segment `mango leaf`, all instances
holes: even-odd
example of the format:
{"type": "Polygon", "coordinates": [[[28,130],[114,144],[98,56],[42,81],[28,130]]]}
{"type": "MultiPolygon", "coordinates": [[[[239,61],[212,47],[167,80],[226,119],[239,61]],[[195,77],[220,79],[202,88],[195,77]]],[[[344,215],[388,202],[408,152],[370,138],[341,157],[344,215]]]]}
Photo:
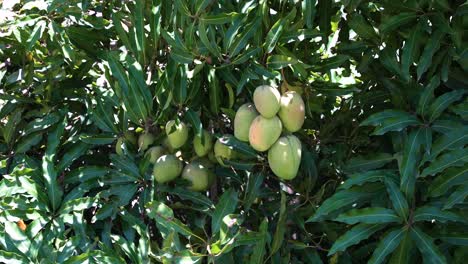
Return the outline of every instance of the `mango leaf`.
{"type": "Polygon", "coordinates": [[[449,221],[466,223],[467,221],[466,219],[454,212],[448,211],[444,211],[436,207],[432,206],[424,206],[416,209],[413,216],[413,220],[414,222],[423,221],[427,221],[432,222],[437,221],[443,223],[445,223],[449,221]]]}
{"type": "Polygon", "coordinates": [[[253,252],[251,256],[250,261],[249,263],[253,264],[258,263],[263,263],[264,256],[266,251],[265,249],[265,245],[267,240],[268,232],[268,220],[265,218],[260,225],[260,229],[259,231],[263,238],[259,241],[257,242],[253,252]]]}
{"type": "Polygon", "coordinates": [[[172,230],[185,236],[192,237],[199,239],[200,241],[204,241],[203,239],[191,231],[189,227],[182,223],[179,219],[175,218],[172,209],[163,203],[154,201],[149,203],[145,206],[148,217],[149,217],[155,220],[157,224],[164,228],[168,230],[172,230]]]}
{"type": "Polygon", "coordinates": [[[418,172],[418,163],[420,159],[421,153],[420,149],[423,143],[424,137],[423,128],[412,131],[406,140],[402,160],[400,166],[400,171],[401,177],[400,188],[405,195],[406,195],[407,199],[411,200],[414,193],[415,184],[416,180],[416,176],[418,172]]]}
{"type": "Polygon", "coordinates": [[[202,137],[203,127],[203,126],[200,119],[198,114],[191,109],[190,109],[186,112],[186,116],[188,120],[192,125],[194,129],[197,136],[202,137]]]}
{"type": "Polygon", "coordinates": [[[397,248],[392,255],[389,261],[390,264],[394,264],[409,263],[409,258],[410,260],[412,249],[413,251],[414,244],[409,233],[411,232],[404,232],[403,237],[400,241],[400,242],[397,248]]]}
{"type": "Polygon", "coordinates": [[[9,251],[0,250],[0,262],[5,263],[17,264],[21,264],[29,262],[29,260],[21,255],[18,254],[13,252],[9,251]]]}
{"type": "Polygon", "coordinates": [[[275,23],[267,34],[267,36],[264,45],[266,49],[266,53],[271,53],[276,45],[282,33],[286,23],[288,22],[286,17],[282,18],[281,18],[275,23]]]}
{"type": "Polygon", "coordinates": [[[468,164],[460,168],[449,168],[440,175],[434,179],[434,180],[428,188],[429,196],[433,197],[440,196],[446,193],[451,187],[462,184],[468,181],[468,164]]]}
{"type": "Polygon", "coordinates": [[[228,13],[221,13],[219,14],[202,16],[199,20],[204,22],[202,23],[209,24],[223,24],[232,22],[235,19],[240,16],[240,14],[236,12],[232,12],[228,13]]]}
{"type": "Polygon", "coordinates": [[[445,35],[445,31],[438,29],[436,29],[431,35],[431,36],[425,47],[419,60],[417,68],[417,72],[418,80],[421,79],[422,75],[427,71],[432,62],[432,59],[435,53],[439,50],[441,41],[445,35]]]}
{"type": "Polygon", "coordinates": [[[298,63],[297,59],[283,55],[272,55],[268,57],[267,62],[267,66],[273,69],[282,69],[282,68],[297,64],[298,63]]]}
{"type": "Polygon", "coordinates": [[[384,228],[385,228],[386,224],[366,224],[362,223],[355,226],[353,228],[337,239],[329,251],[328,256],[332,255],[340,251],[344,251],[350,246],[357,244],[366,239],[376,232],[384,228]]]}
{"type": "Polygon", "coordinates": [[[429,105],[433,99],[434,97],[434,90],[439,86],[440,82],[440,78],[436,74],[430,81],[428,85],[424,87],[419,99],[417,110],[418,114],[423,117],[425,117],[426,116],[429,105]]]}
{"type": "Polygon", "coordinates": [[[222,220],[226,215],[231,214],[234,212],[237,206],[238,200],[238,193],[232,189],[228,189],[230,190],[225,191],[216,205],[213,213],[211,222],[212,230],[213,233],[217,233],[220,229],[221,224],[222,220]]]}
{"type": "Polygon", "coordinates": [[[418,17],[417,13],[408,12],[408,13],[403,12],[398,15],[394,16],[391,16],[380,25],[380,32],[383,34],[387,33],[396,29],[403,25],[405,25],[413,21],[418,17]]]}
{"type": "Polygon", "coordinates": [[[401,222],[402,219],[396,215],[394,211],[390,209],[377,207],[373,207],[369,208],[359,209],[354,209],[347,212],[339,215],[334,221],[343,222],[349,224],[364,223],[368,224],[383,223],[397,222],[401,222]]]}
{"type": "Polygon", "coordinates": [[[253,148],[248,144],[239,140],[236,138],[232,136],[224,136],[220,138],[219,137],[220,142],[225,145],[231,147],[236,151],[250,158],[261,158],[253,148]]]}
{"type": "Polygon", "coordinates": [[[246,211],[248,211],[251,207],[254,201],[260,194],[260,189],[265,177],[262,173],[253,173],[248,176],[248,179],[244,197],[243,202],[245,210],[246,211]]]}
{"type": "Polygon", "coordinates": [[[43,137],[43,133],[41,132],[36,132],[38,133],[29,134],[31,135],[21,137],[21,140],[17,143],[15,151],[15,153],[19,154],[20,153],[24,153],[30,150],[32,148],[31,147],[35,146],[41,141],[43,137]]]}
{"type": "Polygon", "coordinates": [[[409,208],[408,203],[404,196],[401,192],[397,185],[391,180],[386,178],[385,183],[389,197],[392,202],[392,205],[394,209],[400,217],[406,221],[408,218],[409,212],[409,208]]]}
{"type": "Polygon", "coordinates": [[[376,153],[363,156],[359,156],[351,158],[347,163],[344,170],[349,173],[361,171],[367,171],[380,168],[386,164],[394,160],[393,154],[385,153],[376,153]]]}
{"type": "Polygon", "coordinates": [[[397,247],[407,232],[405,229],[399,228],[395,228],[388,232],[380,241],[377,247],[374,251],[368,263],[373,264],[384,263],[386,257],[394,251],[397,247]]]}
{"type": "Polygon", "coordinates": [[[271,247],[270,255],[272,255],[276,253],[281,247],[283,243],[285,235],[286,228],[287,212],[288,212],[286,207],[287,199],[286,195],[284,191],[281,191],[281,197],[280,208],[279,217],[276,225],[276,229],[273,237],[273,241],[271,247]]]}
{"type": "Polygon", "coordinates": [[[422,255],[425,261],[432,263],[447,263],[445,257],[433,242],[433,239],[428,235],[423,232],[417,226],[413,226],[410,231],[411,236],[422,255]]]}
{"type": "Polygon", "coordinates": [[[445,228],[437,232],[437,238],[452,245],[464,246],[468,246],[468,233],[466,229],[460,228],[445,228]]]}
{"type": "Polygon", "coordinates": [[[419,41],[421,40],[422,30],[425,20],[421,19],[417,24],[411,31],[409,38],[406,39],[404,46],[402,50],[401,65],[403,77],[404,77],[406,81],[410,81],[410,67],[415,60],[415,54],[419,45],[419,41]]]}
{"type": "Polygon", "coordinates": [[[433,159],[443,152],[447,150],[451,150],[459,148],[464,146],[468,144],[468,126],[466,126],[461,129],[457,129],[441,136],[434,142],[432,148],[432,152],[429,159],[433,159]]]}
{"type": "Polygon", "coordinates": [[[465,200],[468,195],[468,184],[465,183],[457,188],[447,199],[443,208],[444,209],[449,209],[453,207],[455,205],[461,203],[465,200]]]}
{"type": "Polygon", "coordinates": [[[446,153],[440,156],[435,160],[421,173],[420,177],[432,176],[448,168],[453,167],[463,166],[468,160],[468,148],[464,147],[466,148],[461,149],[457,149],[446,153]]]}
{"type": "Polygon", "coordinates": [[[352,174],[344,183],[339,186],[340,189],[348,189],[353,186],[357,185],[361,185],[365,183],[372,182],[384,182],[386,178],[396,179],[396,176],[394,172],[390,170],[374,170],[376,171],[372,171],[357,173],[352,174]]]}
{"type": "Polygon", "coordinates": [[[69,166],[77,159],[85,153],[90,147],[90,145],[83,142],[78,142],[72,146],[63,156],[60,160],[61,161],[57,164],[57,168],[56,168],[58,172],[62,172],[63,170],[69,166]]]}
{"type": "Polygon", "coordinates": [[[110,144],[116,140],[115,134],[107,133],[103,133],[99,134],[82,134],[78,137],[82,142],[93,145],[106,145],[110,144]]]}
{"type": "Polygon", "coordinates": [[[349,27],[355,31],[358,35],[364,39],[369,40],[374,43],[379,43],[379,37],[372,25],[361,15],[356,13],[354,13],[348,22],[349,27]]]}
{"type": "Polygon", "coordinates": [[[384,120],[380,126],[376,127],[372,134],[373,135],[382,135],[388,132],[393,131],[400,131],[409,126],[412,126],[421,124],[418,118],[414,116],[408,115],[409,116],[404,116],[393,118],[391,118],[384,120]]]}
{"type": "Polygon", "coordinates": [[[429,108],[428,113],[429,121],[432,122],[438,118],[442,113],[445,109],[446,109],[453,103],[461,99],[465,92],[467,92],[462,89],[458,90],[457,90],[443,94],[443,95],[436,98],[429,108]]]}
{"type": "Polygon", "coordinates": [[[317,210],[314,215],[309,218],[306,222],[316,222],[328,218],[331,214],[335,213],[345,207],[349,206],[358,201],[368,199],[373,196],[378,192],[382,190],[382,185],[370,185],[368,184],[363,186],[355,186],[348,189],[339,191],[323,202],[321,206],[317,210]]]}

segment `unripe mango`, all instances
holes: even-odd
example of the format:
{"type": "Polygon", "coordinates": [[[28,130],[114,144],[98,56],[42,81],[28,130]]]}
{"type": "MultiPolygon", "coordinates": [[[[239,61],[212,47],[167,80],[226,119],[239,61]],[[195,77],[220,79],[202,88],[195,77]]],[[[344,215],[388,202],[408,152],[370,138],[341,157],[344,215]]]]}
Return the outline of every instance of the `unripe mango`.
{"type": "Polygon", "coordinates": [[[149,156],[149,161],[153,164],[155,163],[157,159],[166,153],[166,150],[161,146],[156,146],[149,148],[145,154],[145,156],[149,156]]]}
{"type": "Polygon", "coordinates": [[[301,156],[302,152],[300,140],[296,137],[292,135],[288,135],[290,136],[285,136],[278,139],[268,152],[268,159],[269,165],[274,174],[280,178],[286,180],[290,180],[296,177],[298,172],[301,160],[301,156]]]}
{"type": "Polygon", "coordinates": [[[280,109],[278,115],[280,118],[285,129],[290,132],[295,132],[299,130],[302,126],[304,122],[305,116],[305,108],[304,101],[298,93],[293,91],[290,91],[283,94],[280,101],[280,109]]]}
{"type": "Polygon", "coordinates": [[[242,141],[247,142],[249,141],[249,132],[250,126],[252,122],[259,114],[252,103],[246,103],[239,107],[238,111],[236,113],[234,120],[234,136],[238,139],[242,141]]]}
{"type": "Polygon", "coordinates": [[[185,166],[185,167],[182,173],[182,178],[183,178],[191,182],[191,186],[187,187],[190,189],[196,191],[203,191],[208,189],[210,185],[210,171],[203,163],[196,161],[194,161],[185,166]]]}
{"type": "Polygon", "coordinates": [[[195,135],[194,139],[193,140],[194,149],[197,156],[202,157],[206,156],[212,149],[213,145],[213,139],[211,135],[211,134],[204,130],[203,131],[201,136],[195,135]],[[203,141],[202,143],[202,139],[203,137],[203,141]]]}
{"type": "Polygon", "coordinates": [[[253,121],[250,128],[249,133],[249,142],[252,147],[256,150],[262,152],[268,150],[276,141],[280,137],[282,130],[282,124],[279,118],[276,115],[272,118],[266,118],[262,116],[257,116],[253,121]]]}
{"type": "Polygon", "coordinates": [[[182,161],[173,155],[164,155],[159,157],[156,162],[153,169],[153,175],[158,183],[163,183],[171,181],[178,177],[181,174],[183,167],[182,161]]]}
{"type": "Polygon", "coordinates": [[[116,153],[119,155],[123,155],[124,141],[125,140],[121,137],[119,137],[116,144],[115,149],[116,153]]]}
{"type": "MultiPolygon", "coordinates": [[[[226,166],[223,161],[223,159],[231,160],[232,159],[236,158],[236,154],[237,154],[232,148],[226,145],[221,142],[221,139],[218,139],[215,144],[214,147],[214,154],[216,159],[220,165],[225,166],[226,166]]],[[[222,137],[228,137],[232,135],[230,135],[226,135],[222,137]]]]}
{"type": "Polygon", "coordinates": [[[134,133],[130,131],[125,131],[127,132],[124,132],[123,136],[127,142],[132,143],[130,144],[136,145],[137,143],[137,139],[134,133]]]}
{"type": "Polygon", "coordinates": [[[172,120],[168,121],[165,128],[169,144],[175,149],[177,149],[183,146],[186,142],[188,138],[188,129],[184,122],[180,122],[177,124],[175,120],[172,120]]]}
{"type": "Polygon", "coordinates": [[[145,133],[141,135],[140,135],[138,139],[138,147],[139,151],[145,151],[150,145],[154,143],[154,139],[155,140],[153,135],[149,133],[145,133]]]}
{"type": "Polygon", "coordinates": [[[263,117],[267,118],[271,118],[275,116],[280,108],[280,99],[281,95],[277,89],[268,85],[263,85],[256,88],[253,95],[253,99],[255,106],[257,110],[263,117]]]}

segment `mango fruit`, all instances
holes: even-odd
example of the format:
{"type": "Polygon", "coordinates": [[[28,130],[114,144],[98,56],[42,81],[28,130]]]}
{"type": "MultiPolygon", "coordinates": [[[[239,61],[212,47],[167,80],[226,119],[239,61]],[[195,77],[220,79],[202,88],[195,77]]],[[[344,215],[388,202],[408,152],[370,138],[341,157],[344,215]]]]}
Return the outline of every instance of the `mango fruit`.
{"type": "Polygon", "coordinates": [[[276,115],[280,108],[280,99],[281,95],[277,89],[271,86],[267,85],[261,85],[256,88],[253,95],[253,99],[255,106],[257,110],[263,117],[267,118],[271,118],[276,115]]]}
{"type": "Polygon", "coordinates": [[[296,132],[301,128],[304,123],[305,117],[305,105],[303,100],[298,93],[293,91],[285,92],[281,97],[280,104],[280,109],[278,115],[280,118],[285,129],[290,132],[296,132]]]}
{"type": "Polygon", "coordinates": [[[153,175],[158,183],[165,183],[173,180],[177,178],[181,174],[183,167],[182,161],[177,158],[176,156],[172,155],[163,155],[156,160],[153,170],[153,175]]]}
{"type": "MultiPolygon", "coordinates": [[[[214,155],[219,164],[223,166],[226,166],[223,161],[223,159],[229,160],[234,159],[236,158],[237,154],[232,148],[222,143],[221,138],[216,141],[216,142],[214,146],[214,155]]],[[[232,135],[230,135],[225,135],[222,137],[228,137],[232,135]]]]}
{"type": "Polygon", "coordinates": [[[165,154],[166,154],[166,150],[161,146],[155,146],[150,148],[146,151],[145,156],[149,156],[149,161],[153,164],[155,163],[158,158],[165,154]]]}
{"type": "Polygon", "coordinates": [[[302,151],[301,147],[301,143],[299,139],[293,135],[287,135],[289,136],[284,136],[278,139],[268,151],[268,162],[271,169],[275,175],[284,180],[289,180],[294,179],[297,175],[299,168],[301,160],[302,151]]]}
{"type": "Polygon", "coordinates": [[[138,139],[138,147],[139,151],[145,151],[150,145],[154,143],[155,139],[153,135],[150,133],[143,133],[145,134],[141,134],[138,139]]]}
{"type": "Polygon", "coordinates": [[[212,149],[213,147],[213,139],[211,135],[211,134],[204,130],[203,131],[201,136],[197,135],[196,134],[193,140],[193,142],[194,150],[197,156],[202,157],[206,156],[212,149]]]}
{"type": "Polygon", "coordinates": [[[250,126],[252,122],[259,114],[252,103],[246,103],[239,107],[239,108],[236,113],[234,120],[234,136],[238,139],[242,141],[247,142],[249,141],[249,132],[250,126]]]}
{"type": "Polygon", "coordinates": [[[249,133],[249,142],[252,147],[256,150],[262,152],[268,150],[277,140],[280,136],[282,131],[282,124],[279,118],[276,115],[272,118],[266,118],[262,116],[257,116],[253,121],[250,128],[249,133]]]}
{"type": "Polygon", "coordinates": [[[201,162],[197,161],[194,161],[185,166],[182,173],[182,178],[183,178],[191,182],[191,184],[188,188],[195,191],[203,191],[208,189],[211,181],[210,176],[211,172],[207,166],[201,162]]]}
{"type": "Polygon", "coordinates": [[[177,124],[175,120],[171,120],[166,123],[165,130],[167,135],[168,141],[172,148],[177,149],[183,146],[186,142],[188,138],[188,129],[185,123],[181,121],[177,124]]]}

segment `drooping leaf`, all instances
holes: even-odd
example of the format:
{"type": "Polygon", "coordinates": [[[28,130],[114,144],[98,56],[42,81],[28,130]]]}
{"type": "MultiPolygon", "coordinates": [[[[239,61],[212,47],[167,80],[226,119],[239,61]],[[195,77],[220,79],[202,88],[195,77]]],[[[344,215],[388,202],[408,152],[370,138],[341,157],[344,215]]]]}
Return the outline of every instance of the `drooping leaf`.
{"type": "Polygon", "coordinates": [[[386,178],[385,183],[389,197],[392,202],[392,205],[394,209],[401,218],[406,221],[408,218],[409,212],[409,208],[408,203],[403,194],[398,187],[392,180],[386,178]]]}
{"type": "Polygon", "coordinates": [[[396,228],[386,234],[380,241],[377,247],[374,251],[368,263],[372,264],[383,263],[384,263],[386,257],[394,251],[397,247],[407,232],[405,229],[397,228],[396,228]]]}
{"type": "Polygon", "coordinates": [[[386,224],[359,224],[353,227],[353,228],[337,239],[329,251],[328,256],[332,255],[340,251],[344,251],[350,246],[357,244],[363,240],[367,239],[373,234],[381,229],[385,228],[386,224]]]}
{"type": "Polygon", "coordinates": [[[400,217],[396,215],[394,211],[390,209],[377,207],[369,207],[371,208],[358,209],[354,209],[347,212],[339,215],[334,221],[343,222],[349,224],[363,223],[370,224],[380,223],[401,222],[402,220],[400,217]]]}
{"type": "Polygon", "coordinates": [[[422,255],[425,260],[431,263],[447,263],[445,256],[444,256],[433,242],[432,238],[417,227],[412,227],[410,231],[411,236],[422,255]]]}
{"type": "Polygon", "coordinates": [[[428,189],[429,195],[433,197],[440,196],[446,193],[451,187],[462,184],[468,181],[468,165],[458,168],[449,168],[443,173],[434,179],[434,180],[431,184],[428,189]]]}

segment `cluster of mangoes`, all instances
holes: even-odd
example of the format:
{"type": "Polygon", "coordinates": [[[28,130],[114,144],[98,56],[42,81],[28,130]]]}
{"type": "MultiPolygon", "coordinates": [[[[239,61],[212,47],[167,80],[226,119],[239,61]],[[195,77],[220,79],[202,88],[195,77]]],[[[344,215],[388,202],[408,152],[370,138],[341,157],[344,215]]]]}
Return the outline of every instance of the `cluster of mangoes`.
{"type": "MultiPolygon", "coordinates": [[[[305,116],[304,103],[301,97],[297,92],[289,91],[281,95],[275,87],[263,85],[256,88],[253,97],[254,104],[248,103],[241,106],[236,113],[234,121],[234,137],[241,141],[248,142],[256,150],[260,152],[268,151],[268,159],[269,165],[274,174],[283,179],[288,180],[293,179],[297,174],[301,159],[301,141],[291,133],[298,131],[303,125],[305,116]]],[[[228,139],[233,135],[224,135],[215,142],[212,134],[205,130],[194,136],[192,144],[196,156],[188,162],[183,161],[181,155],[177,155],[179,149],[186,144],[189,138],[189,129],[183,121],[170,120],[166,123],[165,130],[166,135],[161,145],[153,146],[156,140],[155,136],[147,131],[141,134],[137,140],[133,133],[127,132],[117,140],[116,149],[116,154],[123,155],[123,146],[127,143],[138,146],[138,151],[145,154],[149,161],[154,164],[153,171],[153,176],[158,183],[166,183],[174,180],[180,176],[192,183],[188,188],[195,191],[205,191],[213,184],[215,178],[213,162],[218,162],[221,166],[226,166],[225,161],[242,158],[242,155],[226,144],[223,140],[228,139]]]]}
{"type": "Polygon", "coordinates": [[[238,139],[245,142],[249,142],[254,149],[260,152],[268,151],[268,162],[271,169],[275,175],[285,180],[290,180],[296,177],[298,172],[302,153],[300,140],[295,136],[291,134],[301,129],[305,119],[305,106],[300,94],[294,91],[286,91],[282,96],[277,89],[268,85],[263,85],[256,88],[253,95],[253,103],[247,103],[241,106],[236,113],[234,121],[234,136],[238,139]]]}

